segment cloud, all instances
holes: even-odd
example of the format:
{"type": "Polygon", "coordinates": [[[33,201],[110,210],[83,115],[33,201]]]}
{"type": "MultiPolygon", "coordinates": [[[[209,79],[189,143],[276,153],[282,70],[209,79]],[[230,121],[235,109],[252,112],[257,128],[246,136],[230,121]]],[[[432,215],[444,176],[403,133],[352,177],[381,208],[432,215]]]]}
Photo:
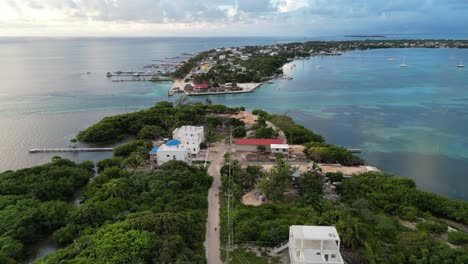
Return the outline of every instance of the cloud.
{"type": "Polygon", "coordinates": [[[0,0],[0,35],[26,34],[26,29],[36,34],[60,34],[60,33],[89,35],[105,32],[106,27],[113,34],[151,34],[161,32],[173,33],[172,35],[185,34],[186,30],[194,34],[208,34],[207,29],[217,34],[222,31],[224,35],[241,34],[240,29],[244,30],[244,35],[335,35],[350,31],[359,32],[397,33],[401,31],[410,32],[428,32],[432,30],[445,30],[452,31],[460,29],[468,20],[464,14],[468,9],[468,2],[464,0],[449,0],[443,1],[423,0],[256,0],[0,0]],[[127,30],[136,28],[140,29],[133,32],[127,30]],[[97,26],[105,28],[92,28],[97,26]],[[42,32],[37,28],[43,28],[42,32]]]}

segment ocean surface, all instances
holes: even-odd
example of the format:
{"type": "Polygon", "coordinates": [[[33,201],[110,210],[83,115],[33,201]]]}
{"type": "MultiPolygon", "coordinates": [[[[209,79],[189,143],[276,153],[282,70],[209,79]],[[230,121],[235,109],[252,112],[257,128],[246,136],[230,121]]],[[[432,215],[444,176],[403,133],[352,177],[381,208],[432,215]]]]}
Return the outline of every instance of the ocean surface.
{"type": "MultiPolygon", "coordinates": [[[[286,113],[305,126],[323,135],[328,142],[346,147],[363,149],[362,157],[370,164],[394,174],[414,179],[419,188],[453,198],[468,200],[468,70],[455,67],[461,59],[468,63],[468,50],[452,49],[382,49],[347,52],[337,57],[314,57],[307,60],[298,60],[284,66],[284,73],[295,78],[291,80],[275,80],[273,84],[265,84],[250,94],[195,97],[189,99],[203,101],[209,98],[214,102],[231,106],[244,106],[248,109],[261,108],[274,113],[286,113]],[[399,68],[404,57],[408,68],[399,68]]],[[[29,154],[28,149],[38,147],[67,147],[76,133],[106,116],[142,109],[164,100],[174,101],[177,97],[167,97],[167,91],[172,83],[126,82],[111,82],[104,74],[109,71],[140,70],[140,66],[153,63],[157,60],[179,56],[186,52],[196,52],[218,47],[271,44],[280,42],[301,41],[305,39],[274,38],[32,38],[0,38],[0,69],[3,78],[0,87],[0,171],[19,169],[48,162],[54,154],[29,154]]],[[[65,157],[80,161],[90,159],[95,161],[110,156],[110,153],[60,153],[65,157]]],[[[392,36],[392,38],[446,38],[467,39],[466,35],[456,36],[392,36]]]]}

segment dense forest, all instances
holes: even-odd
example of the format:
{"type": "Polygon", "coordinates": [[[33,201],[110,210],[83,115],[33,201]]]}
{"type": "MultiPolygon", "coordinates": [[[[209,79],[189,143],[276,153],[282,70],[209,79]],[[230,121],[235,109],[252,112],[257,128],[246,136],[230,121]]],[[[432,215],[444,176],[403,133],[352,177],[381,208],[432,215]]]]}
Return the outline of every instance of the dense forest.
{"type": "Polygon", "coordinates": [[[35,262],[38,263],[183,263],[206,263],[203,245],[205,230],[205,222],[207,203],[206,197],[208,189],[211,185],[212,179],[204,169],[191,167],[182,162],[172,161],[165,164],[162,169],[155,172],[141,172],[133,173],[114,167],[105,168],[86,188],[82,205],[73,207],[68,215],[64,220],[63,227],[54,232],[53,238],[66,247],[35,262]]]}
{"type": "Polygon", "coordinates": [[[240,108],[230,108],[223,105],[211,105],[199,103],[188,103],[183,96],[179,101],[174,104],[169,102],[160,102],[148,109],[130,113],[103,118],[101,121],[82,131],[77,135],[77,139],[83,142],[106,142],[120,140],[131,136],[135,136],[141,139],[152,139],[172,136],[172,131],[179,126],[188,125],[200,125],[205,124],[209,125],[213,118],[207,115],[212,113],[219,114],[232,114],[237,112],[240,108]]]}
{"type": "Polygon", "coordinates": [[[55,156],[50,163],[16,171],[7,171],[0,174],[0,263],[14,263],[25,260],[27,256],[27,247],[41,239],[48,236],[53,232],[67,224],[66,220],[73,211],[68,202],[77,188],[86,184],[93,174],[94,163],[86,162],[79,164],[55,156]]]}

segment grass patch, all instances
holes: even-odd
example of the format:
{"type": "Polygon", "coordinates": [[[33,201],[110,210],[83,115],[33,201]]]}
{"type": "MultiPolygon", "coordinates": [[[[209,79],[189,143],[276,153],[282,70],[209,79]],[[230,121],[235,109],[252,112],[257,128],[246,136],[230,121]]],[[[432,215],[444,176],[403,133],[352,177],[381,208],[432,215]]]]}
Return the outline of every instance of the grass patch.
{"type": "Polygon", "coordinates": [[[252,250],[245,246],[239,246],[231,252],[230,257],[231,260],[230,263],[237,264],[280,264],[281,262],[279,257],[272,257],[267,255],[263,256],[257,256],[255,252],[252,251],[252,250]]]}

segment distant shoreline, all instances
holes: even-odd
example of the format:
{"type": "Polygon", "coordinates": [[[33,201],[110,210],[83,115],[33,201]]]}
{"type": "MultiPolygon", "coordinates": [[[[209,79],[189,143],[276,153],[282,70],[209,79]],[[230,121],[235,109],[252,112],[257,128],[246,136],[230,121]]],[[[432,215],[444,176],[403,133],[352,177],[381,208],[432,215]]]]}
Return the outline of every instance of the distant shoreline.
{"type": "Polygon", "coordinates": [[[368,37],[377,38],[387,38],[387,36],[383,35],[346,35],[343,37],[358,38],[364,38],[368,37]]]}

